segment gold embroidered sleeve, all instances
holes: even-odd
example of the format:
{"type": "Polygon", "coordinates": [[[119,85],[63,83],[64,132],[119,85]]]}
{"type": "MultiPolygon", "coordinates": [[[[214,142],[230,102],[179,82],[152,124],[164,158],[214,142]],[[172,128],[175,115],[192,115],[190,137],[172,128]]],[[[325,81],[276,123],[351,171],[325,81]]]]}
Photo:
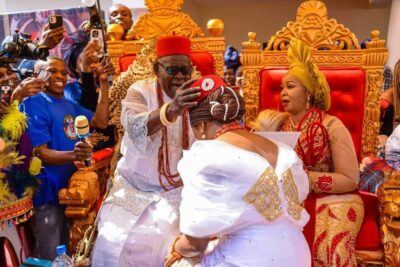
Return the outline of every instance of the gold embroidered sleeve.
{"type": "Polygon", "coordinates": [[[295,220],[299,220],[301,217],[301,213],[302,207],[300,202],[299,201],[298,192],[297,187],[294,181],[292,173],[290,169],[288,169],[283,175],[283,185],[284,195],[286,200],[288,204],[288,212],[295,220]]]}
{"type": "Polygon", "coordinates": [[[283,212],[280,208],[281,204],[281,200],[279,196],[278,178],[274,170],[269,166],[265,171],[245,195],[243,198],[246,202],[255,207],[258,212],[269,221],[272,221],[281,216],[283,212]]]}

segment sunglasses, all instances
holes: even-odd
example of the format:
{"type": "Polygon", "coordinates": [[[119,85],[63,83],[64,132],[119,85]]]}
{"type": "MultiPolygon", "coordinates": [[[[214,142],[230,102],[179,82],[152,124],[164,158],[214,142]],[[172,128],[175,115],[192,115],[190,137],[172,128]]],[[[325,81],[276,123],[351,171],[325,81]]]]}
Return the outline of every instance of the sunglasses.
{"type": "Polygon", "coordinates": [[[162,64],[159,61],[158,63],[159,65],[164,68],[168,75],[173,76],[177,75],[180,71],[184,76],[191,75],[193,68],[191,67],[181,67],[169,66],[167,67],[162,64]]]}

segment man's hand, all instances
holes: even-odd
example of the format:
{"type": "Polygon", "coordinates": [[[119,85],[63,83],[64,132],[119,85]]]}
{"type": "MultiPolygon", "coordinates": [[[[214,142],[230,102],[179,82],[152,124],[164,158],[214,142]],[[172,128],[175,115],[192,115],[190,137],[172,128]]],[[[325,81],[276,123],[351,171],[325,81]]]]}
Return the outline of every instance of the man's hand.
{"type": "Polygon", "coordinates": [[[24,79],[13,91],[12,95],[11,96],[11,101],[17,100],[21,102],[25,97],[27,97],[35,95],[44,89],[44,87],[47,83],[43,80],[31,77],[24,79]]]}
{"type": "Polygon", "coordinates": [[[107,76],[110,75],[114,75],[115,71],[115,69],[111,62],[110,58],[108,57],[104,57],[101,63],[98,65],[97,72],[100,82],[104,82],[107,81],[107,76]]]}
{"type": "Polygon", "coordinates": [[[92,72],[92,65],[98,63],[99,60],[97,55],[102,52],[99,45],[95,42],[89,42],[85,48],[82,52],[81,57],[81,62],[82,66],[81,67],[81,71],[89,73],[90,72],[92,72]]]}
{"type": "Polygon", "coordinates": [[[40,39],[40,44],[45,46],[49,48],[49,49],[53,49],[55,47],[61,42],[64,37],[65,30],[63,26],[53,29],[49,29],[49,24],[47,23],[44,28],[40,39]]]}
{"type": "Polygon", "coordinates": [[[75,144],[74,149],[75,160],[78,161],[83,161],[91,158],[92,156],[92,147],[91,145],[81,141],[80,141],[75,144]]]}
{"type": "Polygon", "coordinates": [[[200,90],[198,87],[192,88],[189,87],[196,81],[194,80],[189,80],[180,86],[176,91],[174,99],[168,107],[167,112],[167,119],[171,121],[175,120],[177,116],[181,115],[185,109],[193,107],[197,105],[197,102],[193,101],[201,95],[200,90]]]}

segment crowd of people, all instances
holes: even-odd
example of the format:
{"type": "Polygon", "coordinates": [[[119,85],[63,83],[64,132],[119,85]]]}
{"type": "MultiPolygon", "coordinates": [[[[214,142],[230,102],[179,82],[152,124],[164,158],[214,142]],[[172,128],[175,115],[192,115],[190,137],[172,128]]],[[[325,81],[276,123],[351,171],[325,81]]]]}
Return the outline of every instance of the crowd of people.
{"type": "MultiPolygon", "coordinates": [[[[283,78],[280,99],[285,112],[266,110],[260,113],[250,132],[243,124],[245,109],[242,91],[243,72],[238,51],[231,46],[227,47],[223,77],[209,75],[196,80],[192,79],[191,40],[185,37],[173,35],[158,37],[156,47],[157,58],[154,64],[155,79],[140,80],[130,86],[122,103],[121,123],[125,131],[120,150],[121,155],[107,195],[98,214],[97,237],[92,253],[92,266],[309,266],[329,266],[336,249],[325,251],[334,241],[348,265],[356,265],[355,242],[364,214],[363,202],[358,193],[359,169],[356,153],[349,131],[338,118],[327,114],[331,102],[329,85],[324,75],[310,59],[310,48],[300,40],[293,38],[288,47],[288,71],[283,78]],[[295,147],[260,136],[257,131],[301,132],[295,147]],[[348,233],[339,240],[333,241],[342,232],[348,233]]],[[[59,204],[58,191],[68,186],[69,177],[77,170],[73,162],[88,160],[94,151],[115,145],[114,128],[109,125],[109,76],[115,73],[108,56],[101,57],[101,45],[90,40],[87,23],[82,29],[66,37],[63,59],[53,56],[32,62],[34,75],[22,80],[4,66],[0,67],[0,83],[14,82],[9,101],[1,100],[1,115],[15,102],[27,119],[23,137],[28,139],[29,149],[19,154],[40,159],[44,168],[33,176],[39,181],[33,195],[34,217],[30,220],[35,239],[34,257],[52,260],[56,257],[56,245],[68,243],[69,223],[65,216],[65,207],[59,204]],[[90,128],[108,137],[94,147],[78,138],[73,120],[80,115],[87,116],[90,128]],[[42,72],[48,73],[46,80],[37,76],[42,72]],[[68,76],[74,80],[68,84],[68,76]]],[[[391,168],[399,168],[400,142],[400,128],[394,124],[399,118],[400,66],[399,62],[395,67],[392,86],[382,96],[382,111],[381,146],[386,146],[386,159],[391,168]]],[[[109,11],[110,22],[120,24],[127,34],[133,24],[131,11],[122,4],[114,4],[109,11]]],[[[50,29],[46,24],[40,43],[51,49],[59,45],[64,36],[63,28],[50,29]]]]}

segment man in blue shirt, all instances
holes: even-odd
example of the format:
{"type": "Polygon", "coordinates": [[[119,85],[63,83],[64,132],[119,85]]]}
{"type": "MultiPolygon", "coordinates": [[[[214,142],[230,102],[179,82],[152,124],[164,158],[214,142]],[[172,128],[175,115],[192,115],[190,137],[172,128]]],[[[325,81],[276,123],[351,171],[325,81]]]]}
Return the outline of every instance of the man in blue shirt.
{"type": "Polygon", "coordinates": [[[21,105],[21,109],[26,113],[29,121],[28,132],[37,155],[41,158],[44,168],[38,177],[40,185],[33,201],[36,213],[33,223],[33,229],[36,240],[34,255],[40,258],[53,260],[56,255],[56,246],[60,244],[67,244],[68,236],[68,230],[63,208],[58,205],[58,194],[59,190],[68,186],[68,180],[76,170],[73,161],[80,161],[90,158],[92,153],[92,147],[88,144],[79,141],[74,128],[74,120],[76,116],[83,115],[87,117],[90,122],[90,126],[103,129],[107,127],[109,118],[108,93],[107,75],[103,72],[104,68],[99,65],[100,75],[99,97],[97,107],[94,113],[78,104],[64,98],[64,88],[67,82],[67,72],[65,63],[61,59],[54,57],[50,57],[45,61],[38,61],[35,66],[35,72],[45,70],[51,73],[43,92],[25,99],[21,105]]]}

